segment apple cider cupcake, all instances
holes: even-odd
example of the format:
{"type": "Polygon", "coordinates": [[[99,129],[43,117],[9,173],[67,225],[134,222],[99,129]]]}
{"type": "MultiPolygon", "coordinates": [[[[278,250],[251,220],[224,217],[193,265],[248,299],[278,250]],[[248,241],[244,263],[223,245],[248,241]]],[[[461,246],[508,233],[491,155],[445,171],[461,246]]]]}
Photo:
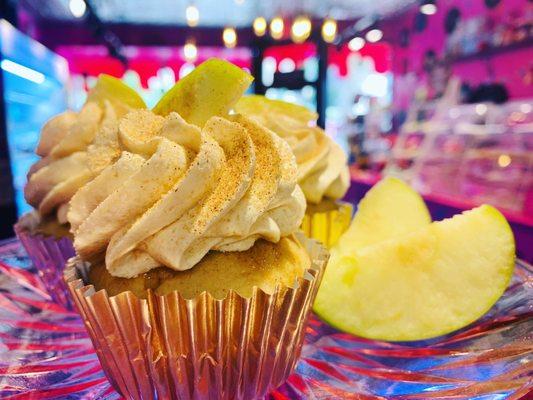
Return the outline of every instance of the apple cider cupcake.
{"type": "Polygon", "coordinates": [[[89,93],[87,101],[79,112],[67,111],[54,117],[44,125],[36,152],[42,158],[32,166],[28,174],[28,182],[25,188],[25,198],[36,210],[21,217],[15,226],[15,232],[38,271],[53,300],[69,307],[69,297],[62,278],[62,271],[66,260],[75,255],[69,226],[66,216],[70,199],[78,189],[88,182],[121,154],[116,132],[119,118],[131,109],[145,107],[144,103],[137,93],[118,80],[106,75],[100,75],[96,85],[89,93]]]}
{"type": "Polygon", "coordinates": [[[349,173],[346,156],[343,151],[320,127],[316,126],[317,114],[304,107],[282,101],[268,99],[263,96],[254,95],[241,98],[235,107],[236,111],[246,115],[270,129],[289,143],[298,163],[298,182],[304,192],[307,202],[306,213],[301,227],[305,234],[320,241],[329,247],[336,243],[341,234],[347,229],[350,223],[352,214],[352,208],[351,204],[339,201],[345,194],[349,186],[349,173]]]}
{"type": "Polygon", "coordinates": [[[65,278],[86,325],[106,374],[115,388],[126,398],[205,399],[247,399],[261,397],[283,382],[293,370],[302,345],[305,326],[328,256],[324,247],[297,232],[305,212],[305,198],[297,182],[297,164],[288,144],[269,130],[244,116],[226,114],[250,82],[249,76],[237,67],[214,58],[197,67],[161,100],[166,106],[156,106],[155,110],[173,109],[186,116],[186,120],[176,112],[156,114],[148,111],[131,112],[119,123],[119,136],[126,149],[118,160],[80,190],[73,197],[68,215],[78,256],[70,261],[65,271],[65,278]],[[214,92],[218,107],[209,107],[214,92]],[[196,113],[196,107],[204,107],[203,113],[196,113]],[[223,75],[222,81],[211,78],[223,75]]]}

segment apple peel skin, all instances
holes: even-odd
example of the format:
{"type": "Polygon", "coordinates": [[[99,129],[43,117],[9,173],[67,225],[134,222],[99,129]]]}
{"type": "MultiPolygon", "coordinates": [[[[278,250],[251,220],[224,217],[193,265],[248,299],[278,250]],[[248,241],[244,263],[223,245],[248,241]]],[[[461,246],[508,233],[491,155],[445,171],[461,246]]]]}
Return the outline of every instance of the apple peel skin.
{"type": "Polygon", "coordinates": [[[515,246],[512,231],[504,216],[492,206],[484,205],[449,219],[433,223],[408,235],[363,248],[348,256],[334,251],[315,302],[314,311],[325,321],[340,330],[367,338],[391,341],[409,341],[430,339],[461,329],[483,316],[499,299],[507,287],[513,274],[515,262],[515,246]]]}

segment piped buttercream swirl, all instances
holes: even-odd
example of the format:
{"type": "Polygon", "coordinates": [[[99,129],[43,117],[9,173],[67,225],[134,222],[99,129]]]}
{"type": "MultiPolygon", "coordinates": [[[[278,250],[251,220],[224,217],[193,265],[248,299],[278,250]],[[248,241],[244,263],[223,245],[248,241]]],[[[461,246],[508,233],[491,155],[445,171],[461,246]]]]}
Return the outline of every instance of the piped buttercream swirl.
{"type": "Polygon", "coordinates": [[[298,181],[308,202],[316,204],[326,198],[335,200],[343,197],[349,186],[349,173],[346,155],[339,145],[326,134],[324,130],[316,126],[317,114],[303,107],[280,101],[268,99],[262,96],[248,96],[241,99],[236,107],[236,111],[248,116],[274,132],[286,141],[290,146],[296,158],[298,166],[298,181]]]}
{"type": "Polygon", "coordinates": [[[274,242],[298,229],[305,211],[305,198],[297,182],[297,165],[289,145],[268,129],[241,115],[235,115],[228,118],[212,117],[202,129],[187,123],[175,112],[163,118],[149,111],[132,111],[120,121],[118,132],[119,139],[125,150],[116,162],[103,169],[97,177],[80,189],[72,199],[68,217],[75,239],[75,248],[82,257],[90,259],[104,254],[106,266],[112,275],[127,278],[136,276],[161,265],[177,270],[187,270],[200,261],[210,250],[229,251],[244,251],[251,247],[257,239],[262,238],[274,242]]]}
{"type": "Polygon", "coordinates": [[[85,104],[79,112],[67,111],[52,118],[44,125],[36,152],[42,158],[32,166],[28,174],[28,182],[25,188],[25,197],[28,203],[38,210],[40,216],[46,216],[55,212],[60,223],[66,223],[66,215],[69,201],[76,191],[94,177],[106,166],[120,155],[120,151],[117,134],[119,114],[114,106],[106,100],[101,104],[92,101],[85,104]]]}

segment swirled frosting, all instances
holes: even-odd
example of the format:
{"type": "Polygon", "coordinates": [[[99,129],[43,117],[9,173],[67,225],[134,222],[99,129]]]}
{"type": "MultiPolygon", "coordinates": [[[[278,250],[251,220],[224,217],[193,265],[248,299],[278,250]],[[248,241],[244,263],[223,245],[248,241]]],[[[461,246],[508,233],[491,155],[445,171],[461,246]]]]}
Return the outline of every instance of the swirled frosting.
{"type": "Polygon", "coordinates": [[[119,114],[125,112],[106,100],[101,104],[92,101],[85,104],[79,112],[67,111],[52,118],[42,127],[40,141],[35,152],[42,158],[32,166],[28,174],[28,182],[25,188],[25,197],[28,203],[38,210],[42,217],[56,212],[60,223],[66,223],[66,215],[69,201],[76,191],[95,176],[99,171],[120,155],[117,132],[119,114]]]}
{"type": "Polygon", "coordinates": [[[118,136],[125,149],[120,158],[77,192],[72,199],[68,219],[75,237],[74,244],[79,255],[86,259],[92,259],[105,253],[105,265],[113,276],[131,278],[161,265],[177,270],[188,270],[200,261],[210,250],[229,251],[244,251],[251,247],[257,239],[262,238],[274,242],[298,229],[305,211],[305,198],[297,182],[297,164],[288,144],[269,130],[243,116],[235,115],[227,119],[213,116],[202,129],[186,123],[176,112],[163,118],[148,111],[131,111],[119,123],[118,136]]]}
{"type": "Polygon", "coordinates": [[[308,202],[316,204],[326,198],[335,200],[343,197],[349,186],[349,172],[345,152],[322,129],[316,126],[317,114],[302,107],[279,101],[270,100],[260,96],[249,96],[241,99],[236,107],[237,111],[250,117],[271,130],[288,142],[296,158],[298,166],[298,181],[308,202]]]}

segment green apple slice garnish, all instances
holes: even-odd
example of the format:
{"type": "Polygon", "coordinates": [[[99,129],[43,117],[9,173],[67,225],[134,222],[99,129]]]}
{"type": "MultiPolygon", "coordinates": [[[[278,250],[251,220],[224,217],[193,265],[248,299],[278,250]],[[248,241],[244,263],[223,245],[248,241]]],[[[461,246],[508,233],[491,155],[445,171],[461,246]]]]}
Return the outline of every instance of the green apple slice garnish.
{"type": "Polygon", "coordinates": [[[138,93],[119,79],[106,74],[100,74],[95,86],[89,91],[87,101],[92,101],[102,103],[106,100],[110,101],[113,105],[119,104],[138,109],[146,107],[145,103],[138,93]]]}
{"type": "Polygon", "coordinates": [[[349,254],[355,250],[412,232],[431,223],[431,216],[421,196],[408,185],[399,179],[389,177],[380,181],[370,189],[359,203],[355,216],[349,228],[340,238],[337,247],[342,253],[349,254]]]}
{"type": "Polygon", "coordinates": [[[172,112],[176,112],[188,122],[201,127],[213,116],[225,116],[235,104],[253,81],[253,77],[238,67],[226,61],[214,58],[208,60],[201,64],[185,77],[177,82],[161,99],[152,110],[157,114],[165,116],[172,112]]]}
{"type": "Polygon", "coordinates": [[[235,106],[235,111],[244,115],[251,116],[268,113],[274,115],[278,114],[287,115],[297,120],[302,123],[307,124],[316,121],[318,117],[317,113],[312,111],[305,107],[279,100],[269,99],[261,95],[251,95],[247,96],[244,96],[239,100],[235,106]]]}
{"type": "Polygon", "coordinates": [[[363,248],[349,256],[334,256],[327,269],[314,306],[315,312],[337,329],[368,338],[395,341],[408,341],[432,338],[463,328],[485,314],[503,294],[513,274],[515,259],[515,247],[513,235],[509,225],[503,215],[491,206],[484,205],[447,220],[433,223],[412,233],[363,248]]]}

